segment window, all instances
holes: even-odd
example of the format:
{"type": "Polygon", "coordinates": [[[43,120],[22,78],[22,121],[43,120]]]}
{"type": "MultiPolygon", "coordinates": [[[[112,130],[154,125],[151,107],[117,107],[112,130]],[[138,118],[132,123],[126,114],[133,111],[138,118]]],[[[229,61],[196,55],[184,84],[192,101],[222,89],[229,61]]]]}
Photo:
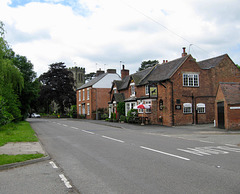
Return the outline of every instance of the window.
{"type": "Polygon", "coordinates": [[[85,90],[84,89],[82,94],[83,96],[83,100],[85,100],[85,90]]]}
{"type": "Polygon", "coordinates": [[[79,90],[79,101],[81,101],[81,90],[79,90]]]}
{"type": "MultiPolygon", "coordinates": [[[[140,105],[139,104],[143,103],[142,100],[138,100],[137,102],[139,102],[136,104],[140,105]]],[[[143,109],[138,109],[138,113],[143,113],[143,109]]]]}
{"type": "Polygon", "coordinates": [[[205,113],[205,104],[203,103],[198,103],[197,106],[197,113],[205,113]]]}
{"type": "Polygon", "coordinates": [[[131,83],[130,86],[131,92],[131,96],[135,96],[135,83],[131,83]]]}
{"type": "Polygon", "coordinates": [[[87,100],[89,100],[89,87],[87,90],[87,100]]]}
{"type": "Polygon", "coordinates": [[[117,93],[117,88],[115,86],[113,89],[114,94],[115,93],[117,93]]]}
{"type": "Polygon", "coordinates": [[[188,114],[188,113],[192,113],[192,104],[190,103],[184,103],[183,106],[183,113],[188,114]]]}
{"type": "Polygon", "coordinates": [[[87,107],[87,115],[90,115],[90,104],[88,102],[87,107]]]}
{"type": "Polygon", "coordinates": [[[149,95],[149,85],[145,85],[145,94],[148,95],[149,95]]]}
{"type": "MultiPolygon", "coordinates": [[[[150,105],[150,107],[152,103],[151,100],[146,100],[144,101],[146,105],[150,105]]],[[[151,108],[149,109],[145,109],[145,113],[151,113],[151,108]]]]}
{"type": "Polygon", "coordinates": [[[126,103],[125,104],[125,116],[127,116],[128,110],[129,112],[132,108],[133,110],[133,107],[137,105],[137,102],[128,102],[126,103]]]}
{"type": "Polygon", "coordinates": [[[199,75],[197,74],[183,74],[183,86],[188,86],[192,87],[191,86],[195,87],[199,86],[199,75]]]}

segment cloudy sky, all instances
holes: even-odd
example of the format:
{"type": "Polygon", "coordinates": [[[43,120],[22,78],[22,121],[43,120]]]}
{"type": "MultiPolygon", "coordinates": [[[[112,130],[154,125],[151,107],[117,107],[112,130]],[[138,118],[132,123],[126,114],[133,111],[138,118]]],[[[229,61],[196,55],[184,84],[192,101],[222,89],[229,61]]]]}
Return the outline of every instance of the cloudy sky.
{"type": "Polygon", "coordinates": [[[85,67],[87,73],[95,71],[100,68],[102,69],[115,68],[119,71],[120,67],[120,61],[124,62],[126,68],[132,73],[136,72],[142,61],[147,60],[172,60],[180,57],[182,52],[182,47],[186,47],[186,51],[199,61],[227,53],[235,63],[240,64],[240,5],[239,0],[140,0],[0,0],[0,19],[5,25],[6,34],[5,38],[16,53],[25,56],[34,64],[34,68],[38,76],[47,71],[50,64],[57,62],[65,62],[67,67],[76,66],[85,67]]]}

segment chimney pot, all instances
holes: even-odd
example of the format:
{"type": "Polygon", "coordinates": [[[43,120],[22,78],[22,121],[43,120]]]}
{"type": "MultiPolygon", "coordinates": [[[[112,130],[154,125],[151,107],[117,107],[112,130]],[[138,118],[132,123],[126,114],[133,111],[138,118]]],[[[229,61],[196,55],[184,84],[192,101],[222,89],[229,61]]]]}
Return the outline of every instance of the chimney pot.
{"type": "Polygon", "coordinates": [[[188,56],[187,55],[187,54],[185,50],[186,50],[186,47],[181,48],[183,49],[182,57],[188,56]]]}
{"type": "Polygon", "coordinates": [[[165,60],[163,60],[163,63],[165,63],[165,60]]]}

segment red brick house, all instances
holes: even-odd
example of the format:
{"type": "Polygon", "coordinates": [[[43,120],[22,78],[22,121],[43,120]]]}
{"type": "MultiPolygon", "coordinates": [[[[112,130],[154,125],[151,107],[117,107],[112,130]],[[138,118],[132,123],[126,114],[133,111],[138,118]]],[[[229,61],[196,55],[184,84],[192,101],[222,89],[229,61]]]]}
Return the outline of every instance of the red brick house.
{"type": "Polygon", "coordinates": [[[108,109],[109,92],[111,88],[113,80],[120,80],[120,76],[117,74],[115,69],[108,69],[106,73],[102,71],[101,70],[97,71],[96,77],[83,85],[76,90],[76,100],[78,117],[79,119],[82,114],[85,118],[90,119],[96,119],[97,116],[96,113],[98,109],[108,109]]]}
{"type": "Polygon", "coordinates": [[[218,86],[220,81],[236,82],[240,82],[240,72],[227,54],[217,57],[199,62],[197,62],[191,55],[187,55],[184,47],[182,57],[169,62],[167,61],[131,75],[126,76],[120,81],[113,82],[113,85],[111,91],[111,99],[110,106],[113,106],[113,99],[116,95],[116,93],[123,93],[126,113],[137,104],[142,103],[151,105],[151,109],[143,110],[139,110],[139,116],[147,116],[151,121],[151,123],[169,126],[204,123],[210,123],[214,121],[215,114],[214,109],[215,100],[218,86]]]}
{"type": "Polygon", "coordinates": [[[228,130],[240,130],[240,82],[220,82],[217,93],[215,104],[215,116],[216,126],[220,128],[224,128],[228,130]]]}

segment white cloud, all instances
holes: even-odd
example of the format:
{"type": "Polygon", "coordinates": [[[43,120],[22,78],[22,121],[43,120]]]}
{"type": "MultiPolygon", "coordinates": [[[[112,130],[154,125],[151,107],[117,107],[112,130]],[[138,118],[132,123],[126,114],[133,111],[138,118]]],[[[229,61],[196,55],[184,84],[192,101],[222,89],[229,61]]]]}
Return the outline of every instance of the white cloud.
{"type": "Polygon", "coordinates": [[[188,51],[190,44],[194,44],[191,48],[191,53],[199,60],[223,54],[228,53],[236,63],[240,64],[238,55],[240,48],[240,38],[236,32],[240,27],[239,3],[235,0],[209,1],[203,3],[199,0],[194,1],[186,0],[179,1],[175,0],[164,1],[158,0],[139,1],[135,0],[118,0],[114,1],[108,0],[74,0],[70,1],[56,0],[46,0],[43,2],[33,2],[20,6],[10,7],[11,0],[1,0],[0,5],[0,19],[6,24],[7,40],[15,52],[26,57],[31,60],[38,75],[48,70],[48,65],[60,61],[65,62],[67,66],[77,66],[85,67],[87,72],[96,71],[96,62],[98,68],[119,68],[120,61],[124,61],[128,69],[133,73],[137,70],[142,60],[157,59],[161,61],[165,59],[171,60],[181,56],[181,47],[186,46],[188,51]],[[232,10],[230,15],[228,10],[232,10]]]}

